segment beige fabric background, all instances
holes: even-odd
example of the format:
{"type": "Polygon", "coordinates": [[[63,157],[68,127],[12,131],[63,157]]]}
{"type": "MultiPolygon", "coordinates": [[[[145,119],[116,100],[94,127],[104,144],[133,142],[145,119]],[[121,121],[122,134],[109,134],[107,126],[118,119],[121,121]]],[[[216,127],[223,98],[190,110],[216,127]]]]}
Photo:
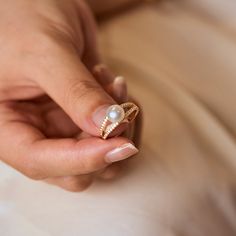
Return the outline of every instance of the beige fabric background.
{"type": "Polygon", "coordinates": [[[8,167],[0,163],[0,235],[56,235],[141,236],[171,235],[182,236],[226,236],[236,235],[236,191],[235,187],[236,151],[235,141],[236,129],[236,108],[235,104],[236,82],[236,45],[235,36],[236,6],[233,0],[218,1],[214,0],[188,1],[164,1],[156,3],[146,3],[118,14],[100,23],[100,43],[105,60],[119,74],[125,75],[130,86],[130,91],[143,104],[145,119],[143,145],[140,155],[130,162],[123,177],[111,182],[97,182],[87,191],[79,194],[71,193],[27,179],[8,167]]]}

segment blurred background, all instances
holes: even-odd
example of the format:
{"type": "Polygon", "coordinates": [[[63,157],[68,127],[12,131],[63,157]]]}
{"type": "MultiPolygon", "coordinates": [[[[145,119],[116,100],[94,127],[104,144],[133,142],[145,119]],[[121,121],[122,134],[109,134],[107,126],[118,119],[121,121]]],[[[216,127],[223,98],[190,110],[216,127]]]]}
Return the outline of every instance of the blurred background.
{"type": "Polygon", "coordinates": [[[131,161],[122,177],[112,182],[97,182],[88,191],[78,194],[68,193],[44,184],[33,182],[0,163],[0,235],[82,235],[141,236],[145,235],[152,236],[160,235],[165,236],[227,236],[236,235],[236,147],[235,143],[236,127],[236,0],[169,0],[151,1],[119,0],[114,1],[104,0],[88,0],[98,20],[99,42],[104,61],[119,75],[124,75],[128,82],[130,92],[142,104],[145,117],[142,149],[139,157],[131,161]]]}

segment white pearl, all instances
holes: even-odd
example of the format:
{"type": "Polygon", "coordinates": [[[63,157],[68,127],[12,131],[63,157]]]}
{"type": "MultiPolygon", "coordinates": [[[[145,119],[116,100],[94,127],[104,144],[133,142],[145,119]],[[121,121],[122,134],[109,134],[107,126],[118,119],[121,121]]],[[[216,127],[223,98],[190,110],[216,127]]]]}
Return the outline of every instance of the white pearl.
{"type": "Polygon", "coordinates": [[[124,117],[125,113],[124,115],[124,111],[123,108],[118,105],[113,105],[109,107],[107,111],[107,114],[106,114],[108,118],[109,121],[113,123],[113,122],[117,122],[121,121],[124,117]]]}

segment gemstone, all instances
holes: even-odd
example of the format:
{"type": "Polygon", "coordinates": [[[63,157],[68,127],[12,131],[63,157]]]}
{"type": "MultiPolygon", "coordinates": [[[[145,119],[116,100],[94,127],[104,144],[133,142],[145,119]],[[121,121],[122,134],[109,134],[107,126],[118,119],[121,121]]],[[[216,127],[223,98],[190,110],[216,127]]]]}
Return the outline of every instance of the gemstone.
{"type": "Polygon", "coordinates": [[[113,105],[109,107],[107,111],[106,116],[107,116],[109,121],[113,123],[115,122],[119,122],[124,118],[125,114],[124,110],[121,106],[117,105],[113,105]]]}

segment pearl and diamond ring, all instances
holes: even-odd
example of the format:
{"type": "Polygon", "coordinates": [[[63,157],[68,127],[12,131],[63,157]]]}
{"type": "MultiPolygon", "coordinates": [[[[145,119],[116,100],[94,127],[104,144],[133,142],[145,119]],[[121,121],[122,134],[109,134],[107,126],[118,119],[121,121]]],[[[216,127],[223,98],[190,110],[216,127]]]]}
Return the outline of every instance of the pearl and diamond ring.
{"type": "Polygon", "coordinates": [[[121,106],[117,105],[113,105],[109,107],[106,113],[106,117],[107,116],[109,121],[113,123],[115,122],[119,122],[124,119],[125,114],[124,110],[121,106]]]}
{"type": "Polygon", "coordinates": [[[139,108],[133,103],[129,102],[118,105],[114,105],[110,106],[107,110],[106,115],[100,129],[100,134],[103,139],[107,139],[110,133],[122,123],[127,122],[129,122],[128,123],[133,121],[139,112],[139,108]]]}

